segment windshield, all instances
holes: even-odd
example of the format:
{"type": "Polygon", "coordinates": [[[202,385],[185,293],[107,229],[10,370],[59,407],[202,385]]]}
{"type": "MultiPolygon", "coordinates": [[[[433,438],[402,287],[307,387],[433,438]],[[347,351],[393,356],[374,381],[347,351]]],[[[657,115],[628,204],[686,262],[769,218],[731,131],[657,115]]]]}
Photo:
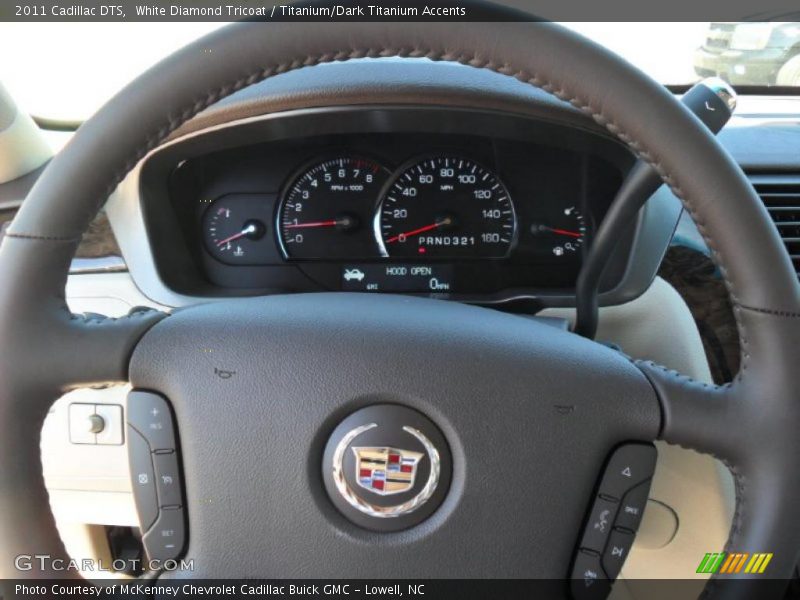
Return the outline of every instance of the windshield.
{"type": "MultiPolygon", "coordinates": [[[[134,77],[171,52],[223,24],[219,23],[1,23],[0,31],[0,79],[20,105],[32,114],[53,119],[80,120],[87,118],[134,77]]],[[[800,23],[622,23],[568,23],[564,24],[618,53],[664,84],[685,85],[707,76],[719,76],[737,86],[800,86],[800,23]]]]}

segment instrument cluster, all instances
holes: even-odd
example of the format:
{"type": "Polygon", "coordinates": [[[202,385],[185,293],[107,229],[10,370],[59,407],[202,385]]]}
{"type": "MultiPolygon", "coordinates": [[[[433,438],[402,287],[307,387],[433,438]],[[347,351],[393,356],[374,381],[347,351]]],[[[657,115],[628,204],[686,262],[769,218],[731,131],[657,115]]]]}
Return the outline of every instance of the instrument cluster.
{"type": "MultiPolygon", "coordinates": [[[[519,226],[514,201],[504,183],[495,172],[471,159],[456,155],[441,155],[413,158],[392,171],[377,161],[363,156],[347,155],[314,161],[304,166],[287,181],[280,196],[272,230],[283,257],[288,261],[311,260],[319,261],[392,259],[437,260],[503,259],[510,255],[517,241],[519,226]]],[[[252,264],[261,255],[260,246],[273,243],[267,236],[271,222],[257,199],[231,194],[218,199],[207,209],[203,221],[203,237],[207,251],[221,262],[228,264],[252,264]]],[[[558,259],[578,254],[588,233],[587,222],[578,206],[565,204],[564,208],[548,218],[525,224],[539,250],[558,259]]]]}
{"type": "MultiPolygon", "coordinates": [[[[489,302],[548,293],[566,296],[573,287],[595,223],[599,222],[620,184],[622,169],[613,151],[578,132],[551,137],[564,129],[519,120],[507,121],[491,115],[485,117],[486,133],[437,132],[438,122],[428,124],[432,131],[384,131],[300,136],[207,150],[187,158],[184,145],[162,153],[148,165],[145,180],[149,182],[146,208],[150,238],[158,251],[162,271],[175,289],[225,295],[334,290],[442,294],[455,298],[489,302]],[[165,220],[156,182],[168,178],[167,200],[174,210],[174,221],[165,220]],[[491,135],[491,126],[503,125],[503,135],[491,135]]],[[[622,276],[627,265],[624,257],[611,276],[622,276]]],[[[466,122],[449,124],[450,129],[465,128],[466,122]]]]}

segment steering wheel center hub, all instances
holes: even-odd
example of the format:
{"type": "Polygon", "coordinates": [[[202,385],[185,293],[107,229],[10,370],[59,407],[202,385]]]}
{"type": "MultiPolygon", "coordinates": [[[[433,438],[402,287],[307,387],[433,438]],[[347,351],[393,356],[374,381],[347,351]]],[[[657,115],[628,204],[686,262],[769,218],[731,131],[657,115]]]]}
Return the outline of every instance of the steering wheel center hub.
{"type": "Polygon", "coordinates": [[[416,525],[433,513],[446,495],[451,475],[451,455],[446,441],[437,427],[426,417],[416,410],[393,404],[379,404],[360,409],[344,419],[331,435],[324,454],[322,467],[325,486],[333,503],[345,516],[358,525],[377,531],[396,531],[416,525]]]}
{"type": "Polygon", "coordinates": [[[338,293],[241,299],[200,305],[178,311],[151,328],[138,344],[131,360],[130,380],[135,389],[157,391],[171,402],[181,444],[188,525],[187,557],[203,557],[202,578],[226,574],[225,556],[243,557],[238,572],[276,577],[302,564],[311,577],[334,577],[356,572],[361,577],[563,577],[605,456],[623,441],[652,440],[658,432],[660,410],[652,388],[639,369],[618,352],[539,321],[461,304],[427,299],[338,293]],[[492,544],[493,552],[454,552],[477,538],[492,544]],[[545,540],[549,551],[530,560],[545,540]],[[268,562],[263,547],[270,540],[268,562]]]}

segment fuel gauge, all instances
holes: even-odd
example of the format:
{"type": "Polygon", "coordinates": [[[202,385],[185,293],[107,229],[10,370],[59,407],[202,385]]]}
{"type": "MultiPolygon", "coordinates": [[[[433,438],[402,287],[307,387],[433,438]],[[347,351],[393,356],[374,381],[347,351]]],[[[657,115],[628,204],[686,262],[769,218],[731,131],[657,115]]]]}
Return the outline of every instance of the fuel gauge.
{"type": "Polygon", "coordinates": [[[556,217],[548,219],[547,222],[535,222],[530,227],[531,233],[539,240],[541,244],[546,245],[549,253],[556,257],[565,257],[578,254],[585,241],[588,229],[585,218],[575,206],[563,209],[556,217]]]}

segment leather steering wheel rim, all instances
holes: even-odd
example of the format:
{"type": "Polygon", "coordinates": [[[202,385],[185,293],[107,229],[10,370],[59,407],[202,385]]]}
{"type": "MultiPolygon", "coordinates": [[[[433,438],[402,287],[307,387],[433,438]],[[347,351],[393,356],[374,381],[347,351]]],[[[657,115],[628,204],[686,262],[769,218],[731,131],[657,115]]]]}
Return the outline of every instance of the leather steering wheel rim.
{"type": "MultiPolygon", "coordinates": [[[[730,467],[736,482],[737,504],[727,549],[737,552],[772,552],[771,577],[788,580],[800,554],[800,523],[794,514],[800,503],[800,488],[795,461],[800,454],[800,404],[796,395],[800,382],[800,287],[789,257],[765,208],[738,166],[696,118],[681,106],[667,90],[607,50],[557,25],[547,23],[281,24],[248,23],[231,25],[205,37],[168,58],[134,81],[80,128],[68,146],[49,164],[11,225],[0,247],[0,406],[0,570],[7,577],[44,577],[47,571],[14,572],[14,557],[22,548],[31,553],[66,556],[51,513],[41,471],[38,435],[50,404],[60,394],[75,387],[127,381],[129,361],[138,340],[166,314],[144,310],[122,319],[94,319],[70,314],[63,296],[70,260],[88,224],[124,176],[154,147],[185,121],[223,97],[276,74],[321,63],[367,57],[422,57],[494,70],[539,87],[580,108],[628,144],[637,155],[654,166],[694,218],[722,273],[734,308],[742,349],[742,369],[732,384],[716,387],[695,382],[651,363],[637,362],[656,390],[662,407],[661,439],[719,457],[730,467]]],[[[747,597],[747,586],[711,585],[706,591],[723,591],[727,597],[747,597]]]]}

